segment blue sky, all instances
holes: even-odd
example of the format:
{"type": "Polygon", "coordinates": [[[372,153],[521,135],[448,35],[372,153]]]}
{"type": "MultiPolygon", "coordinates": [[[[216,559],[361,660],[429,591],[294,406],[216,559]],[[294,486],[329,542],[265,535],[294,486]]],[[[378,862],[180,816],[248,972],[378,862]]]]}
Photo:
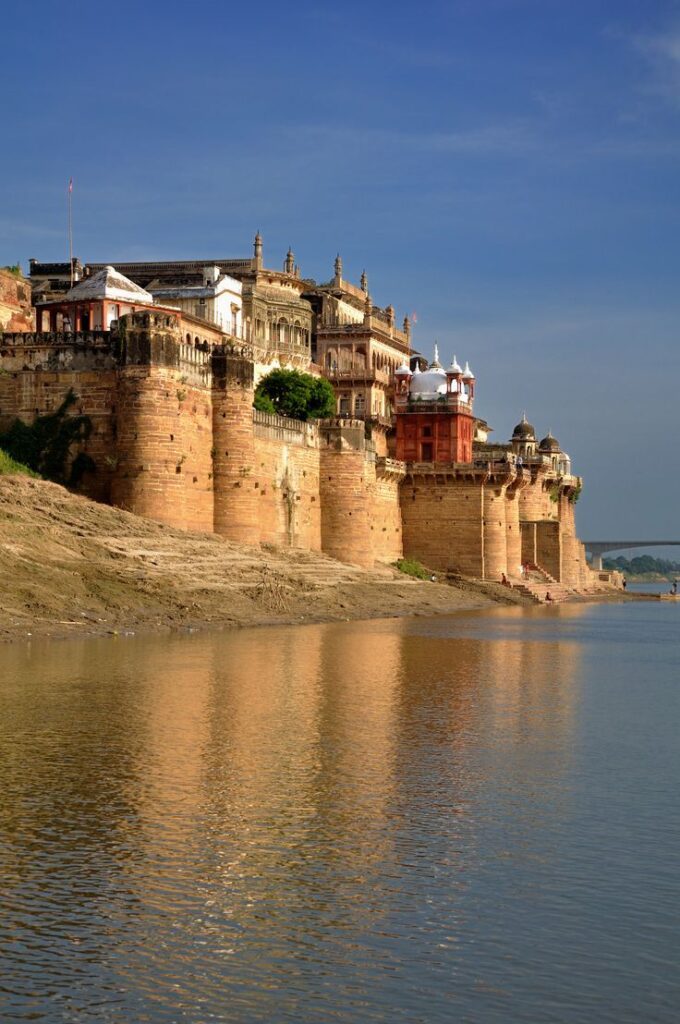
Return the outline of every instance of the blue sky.
{"type": "Polygon", "coordinates": [[[73,175],[75,251],[83,260],[235,256],[249,254],[255,229],[264,235],[266,264],[279,266],[290,243],[305,276],[328,279],[336,251],[342,252],[346,276],[356,280],[365,266],[374,300],[418,315],[414,344],[428,352],[436,337],[444,356],[469,359],[478,377],[478,409],[504,441],[524,409],[541,433],[552,429],[587,480],[578,516],[582,536],[680,537],[680,480],[677,427],[680,404],[680,293],[680,3],[650,0],[466,0],[412,3],[223,3],[60,3],[37,0],[2,12],[3,158],[0,162],[0,263],[66,258],[66,182],[73,175]]]}

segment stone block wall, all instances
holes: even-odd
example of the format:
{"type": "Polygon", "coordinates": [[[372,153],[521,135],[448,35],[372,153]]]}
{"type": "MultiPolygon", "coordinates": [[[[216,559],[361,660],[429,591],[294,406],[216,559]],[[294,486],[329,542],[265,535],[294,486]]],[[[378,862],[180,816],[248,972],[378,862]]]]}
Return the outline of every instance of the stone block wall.
{"type": "Polygon", "coordinates": [[[214,523],[212,442],[212,382],[210,354],[182,342],[179,317],[159,311],[144,311],[122,318],[116,341],[118,368],[115,398],[116,420],[116,461],[111,490],[112,502],[120,507],[179,528],[212,532],[214,523]]]}
{"type": "Polygon", "coordinates": [[[406,477],[400,489],[404,557],[417,559],[430,568],[440,571],[454,571],[474,577],[482,577],[484,573],[484,492],[480,482],[471,475],[456,478],[426,473],[420,474],[415,473],[406,477]]]}
{"type": "Polygon", "coordinates": [[[36,417],[56,412],[71,389],[77,398],[70,414],[83,414],[91,418],[92,432],[87,442],[72,450],[71,459],[84,450],[94,462],[95,470],[84,475],[80,487],[81,492],[96,500],[107,501],[111,499],[110,485],[115,463],[115,418],[116,362],[113,344],[109,335],[102,332],[85,335],[38,334],[26,332],[0,335],[0,430],[6,430],[16,418],[30,424],[36,417]]]}
{"type": "Polygon", "coordinates": [[[522,559],[522,553],[521,530],[519,514],[519,490],[522,485],[521,477],[517,479],[515,485],[509,486],[506,491],[505,519],[506,531],[507,576],[518,577],[521,571],[522,559]]]}
{"type": "Polygon", "coordinates": [[[372,533],[373,504],[371,498],[375,491],[375,452],[367,452],[363,422],[339,421],[324,428],[321,443],[320,460],[321,545],[324,552],[342,561],[365,567],[373,567],[375,560],[372,533]]]}
{"type": "Polygon", "coordinates": [[[563,582],[562,565],[562,539],[560,523],[555,521],[541,521],[536,524],[536,563],[558,582],[563,582]]]}
{"type": "Polygon", "coordinates": [[[254,363],[245,349],[231,348],[214,354],[212,362],[213,376],[213,447],[214,531],[222,536],[238,543],[259,544],[259,535],[255,440],[253,427],[252,406],[254,394],[254,363]]]}
{"type": "Polygon", "coordinates": [[[402,521],[400,503],[400,487],[404,474],[403,463],[380,457],[376,459],[375,472],[375,483],[372,503],[373,509],[371,527],[373,555],[376,561],[384,563],[392,563],[403,556],[402,521]]]}
{"type": "Polygon", "coordinates": [[[508,573],[506,508],[508,504],[506,496],[506,484],[489,482],[482,483],[483,524],[482,577],[500,582],[502,575],[508,573]]]}
{"type": "Polygon", "coordinates": [[[551,500],[551,485],[542,471],[529,477],[528,470],[524,470],[527,482],[519,494],[520,514],[520,519],[526,521],[535,521],[558,518],[558,511],[557,504],[551,500]]]}
{"type": "Polygon", "coordinates": [[[116,392],[116,461],[111,492],[112,503],[119,507],[178,528],[213,532],[212,400],[211,389],[188,384],[180,367],[125,366],[119,371],[116,392]]]}
{"type": "Polygon", "coordinates": [[[254,411],[256,511],[260,542],[318,551],[321,547],[321,508],[319,494],[320,453],[319,446],[319,429],[315,426],[254,411]]]}

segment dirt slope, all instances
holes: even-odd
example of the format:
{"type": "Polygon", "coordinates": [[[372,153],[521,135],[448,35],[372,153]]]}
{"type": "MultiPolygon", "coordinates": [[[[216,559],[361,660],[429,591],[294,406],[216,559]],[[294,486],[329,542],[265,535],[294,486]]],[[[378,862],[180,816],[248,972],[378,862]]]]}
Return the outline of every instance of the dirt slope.
{"type": "Polygon", "coordinates": [[[492,596],[436,583],[413,581],[389,568],[366,572],[314,553],[241,547],[208,534],[187,533],[78,497],[56,485],[20,476],[0,476],[0,640],[44,636],[168,629],[211,624],[223,626],[368,617],[416,613],[435,613],[490,605],[492,596]]]}

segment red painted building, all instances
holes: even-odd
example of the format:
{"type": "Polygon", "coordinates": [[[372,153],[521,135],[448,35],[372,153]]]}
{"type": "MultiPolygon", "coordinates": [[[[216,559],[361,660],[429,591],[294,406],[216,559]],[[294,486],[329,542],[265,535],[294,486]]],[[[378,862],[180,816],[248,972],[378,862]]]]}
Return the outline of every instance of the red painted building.
{"type": "Polygon", "coordinates": [[[475,422],[473,407],[475,379],[467,363],[463,371],[455,359],[447,371],[439,363],[436,345],[434,359],[427,370],[421,372],[417,366],[413,372],[405,363],[396,372],[395,406],[396,420],[396,458],[405,462],[444,463],[471,463],[475,422]]]}

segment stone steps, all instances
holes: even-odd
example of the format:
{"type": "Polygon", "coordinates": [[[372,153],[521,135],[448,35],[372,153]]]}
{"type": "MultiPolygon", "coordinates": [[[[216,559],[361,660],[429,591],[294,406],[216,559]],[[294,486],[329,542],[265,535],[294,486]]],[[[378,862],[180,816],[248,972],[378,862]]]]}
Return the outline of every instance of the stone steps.
{"type": "Polygon", "coordinates": [[[560,603],[568,599],[570,595],[570,591],[566,588],[556,583],[550,583],[546,581],[526,581],[512,582],[511,585],[513,590],[532,600],[536,604],[546,604],[546,594],[550,593],[553,603],[560,603]]]}

